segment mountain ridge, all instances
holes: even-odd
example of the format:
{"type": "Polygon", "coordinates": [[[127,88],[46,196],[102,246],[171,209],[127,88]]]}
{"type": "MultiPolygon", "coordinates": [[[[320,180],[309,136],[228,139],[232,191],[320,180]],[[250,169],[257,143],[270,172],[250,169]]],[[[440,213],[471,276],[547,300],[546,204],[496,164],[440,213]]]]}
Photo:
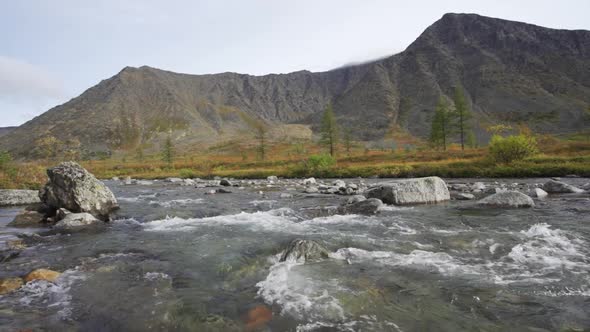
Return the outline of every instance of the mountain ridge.
{"type": "Polygon", "coordinates": [[[252,135],[256,126],[262,123],[269,127],[300,125],[316,129],[325,104],[332,102],[340,125],[351,130],[357,140],[377,140],[388,137],[395,131],[403,131],[417,137],[427,138],[434,106],[440,95],[449,98],[455,86],[463,87],[476,119],[475,130],[480,142],[486,139],[485,125],[497,123],[527,123],[534,131],[553,134],[581,131],[590,125],[585,112],[590,106],[590,31],[551,29],[529,24],[470,14],[448,13],[429,27],[403,51],[391,56],[351,66],[320,72],[300,71],[259,76],[229,72],[198,75],[172,72],[147,66],[123,68],[120,72],[88,89],[79,96],[50,110],[3,136],[0,147],[21,156],[29,156],[36,139],[49,134],[63,140],[75,138],[89,151],[109,151],[143,146],[155,148],[170,133],[180,146],[208,146],[229,140],[252,135]]]}

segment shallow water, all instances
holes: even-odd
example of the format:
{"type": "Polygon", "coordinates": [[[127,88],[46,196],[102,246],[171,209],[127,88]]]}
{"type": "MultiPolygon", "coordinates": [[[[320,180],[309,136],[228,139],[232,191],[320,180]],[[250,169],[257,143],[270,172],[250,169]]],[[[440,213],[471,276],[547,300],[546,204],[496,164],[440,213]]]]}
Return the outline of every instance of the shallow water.
{"type": "MultiPolygon", "coordinates": [[[[0,277],[23,275],[35,268],[45,267],[65,272],[56,283],[32,282],[16,292],[0,297],[0,330],[12,331],[22,329],[45,330],[124,331],[168,330],[193,331],[575,331],[590,329],[590,200],[589,195],[556,195],[538,202],[534,209],[502,210],[473,208],[473,202],[455,201],[437,205],[406,207],[388,207],[375,216],[332,215],[333,208],[346,200],[346,196],[301,194],[291,185],[232,188],[232,194],[204,195],[208,190],[155,181],[153,185],[122,186],[119,182],[106,181],[119,199],[121,209],[106,231],[96,233],[54,234],[46,231],[16,258],[1,265],[0,277]],[[294,238],[316,239],[332,251],[331,259],[314,264],[279,263],[277,255],[294,238]],[[285,192],[293,194],[292,198],[279,198],[285,192]]],[[[19,209],[0,209],[0,246],[24,230],[5,227],[19,209]]],[[[500,182],[542,182],[546,179],[510,180],[500,182]]],[[[588,179],[571,179],[570,183],[586,183],[588,179]]]]}

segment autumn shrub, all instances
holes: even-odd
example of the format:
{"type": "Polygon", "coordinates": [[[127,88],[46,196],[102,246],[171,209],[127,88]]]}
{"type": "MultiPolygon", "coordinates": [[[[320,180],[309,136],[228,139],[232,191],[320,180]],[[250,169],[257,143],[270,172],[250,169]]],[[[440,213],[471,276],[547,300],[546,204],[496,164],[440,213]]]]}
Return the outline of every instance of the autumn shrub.
{"type": "Polygon", "coordinates": [[[501,163],[513,163],[511,162],[522,160],[526,158],[531,157],[538,153],[537,143],[534,137],[525,135],[513,135],[505,137],[498,135],[494,135],[490,141],[489,148],[490,157],[495,161],[501,163]]]}

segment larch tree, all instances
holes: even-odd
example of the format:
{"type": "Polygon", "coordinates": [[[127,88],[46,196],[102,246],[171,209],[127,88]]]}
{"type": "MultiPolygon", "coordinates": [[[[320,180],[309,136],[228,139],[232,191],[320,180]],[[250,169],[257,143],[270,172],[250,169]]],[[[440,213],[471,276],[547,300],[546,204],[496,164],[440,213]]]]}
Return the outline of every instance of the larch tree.
{"type": "Polygon", "coordinates": [[[469,133],[471,130],[471,122],[472,114],[466,101],[464,95],[463,89],[459,87],[455,88],[454,98],[456,123],[456,128],[459,135],[461,145],[461,149],[464,150],[467,140],[470,134],[469,133]]]}
{"type": "Polygon", "coordinates": [[[441,96],[437,104],[434,116],[432,123],[431,131],[430,140],[433,145],[437,147],[441,147],[442,145],[443,150],[446,150],[450,135],[452,134],[453,120],[453,115],[450,109],[448,102],[441,96]]]}
{"type": "Polygon", "coordinates": [[[169,135],[166,140],[163,146],[161,154],[162,160],[162,161],[166,162],[170,167],[173,163],[174,159],[174,153],[175,153],[173,144],[171,136],[169,135]]]}
{"type": "Polygon", "coordinates": [[[334,157],[336,153],[336,147],[338,143],[338,128],[333,110],[331,103],[327,105],[322,118],[321,125],[321,134],[320,143],[328,149],[331,156],[334,157]]]}

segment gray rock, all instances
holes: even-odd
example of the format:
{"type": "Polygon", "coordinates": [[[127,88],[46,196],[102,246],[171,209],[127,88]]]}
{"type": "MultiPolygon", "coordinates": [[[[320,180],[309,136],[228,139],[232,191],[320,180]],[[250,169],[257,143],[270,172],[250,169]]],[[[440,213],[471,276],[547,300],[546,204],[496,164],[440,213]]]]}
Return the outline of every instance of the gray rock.
{"type": "Polygon", "coordinates": [[[221,179],[223,180],[220,180],[219,184],[222,186],[231,186],[233,185],[230,181],[226,179],[221,179]]]}
{"type": "Polygon", "coordinates": [[[534,202],[532,198],[520,192],[516,191],[507,191],[503,192],[500,192],[486,197],[477,202],[477,204],[483,206],[498,207],[511,208],[532,207],[534,206],[534,202]]]}
{"type": "Polygon", "coordinates": [[[315,178],[311,177],[311,178],[304,179],[303,181],[303,185],[313,185],[317,184],[317,182],[315,178]]]}
{"type": "Polygon", "coordinates": [[[281,199],[288,199],[293,197],[293,195],[288,193],[281,193],[280,196],[281,199]]]}
{"type": "Polygon", "coordinates": [[[352,204],[363,201],[367,199],[365,196],[361,195],[355,195],[347,199],[346,205],[347,204],[352,204]]]}
{"type": "Polygon", "coordinates": [[[56,211],[55,218],[58,221],[63,219],[68,215],[72,212],[64,208],[61,208],[56,211]]]}
{"type": "Polygon", "coordinates": [[[62,219],[55,224],[53,228],[60,230],[76,230],[90,228],[104,227],[106,223],[96,218],[92,215],[88,213],[69,213],[62,219]]]}
{"type": "Polygon", "coordinates": [[[306,188],[305,188],[304,192],[307,193],[318,193],[319,191],[320,190],[316,187],[314,186],[310,186],[306,188]]]}
{"type": "Polygon", "coordinates": [[[353,203],[340,206],[337,211],[340,214],[356,214],[371,215],[377,213],[379,209],[383,206],[383,202],[381,200],[374,198],[370,198],[353,203]]]}
{"type": "Polygon", "coordinates": [[[548,193],[580,193],[584,192],[584,190],[571,185],[567,184],[566,183],[554,180],[550,180],[543,185],[543,189],[548,193]]]}
{"type": "Polygon", "coordinates": [[[315,241],[309,240],[296,239],[292,241],[283,253],[280,259],[280,262],[297,262],[301,263],[319,261],[325,259],[329,257],[329,251],[324,247],[315,241]]]}
{"type": "Polygon", "coordinates": [[[342,180],[338,180],[340,179],[333,181],[332,185],[335,187],[340,188],[344,188],[346,187],[346,183],[342,180]]]}
{"type": "Polygon", "coordinates": [[[220,189],[215,190],[215,193],[219,193],[223,194],[232,193],[232,191],[222,188],[218,188],[220,189]]]}
{"type": "Polygon", "coordinates": [[[55,209],[64,208],[75,213],[88,212],[96,217],[107,221],[111,212],[118,208],[118,204],[116,199],[110,189],[79,165],[74,162],[65,162],[55,167],[47,169],[47,173],[49,180],[39,194],[41,201],[51,208],[55,209]]]}
{"type": "Polygon", "coordinates": [[[435,203],[450,200],[450,195],[448,189],[444,181],[438,177],[426,177],[422,178],[407,179],[387,182],[382,183],[370,189],[364,193],[367,198],[377,198],[388,204],[404,205],[409,204],[418,204],[435,203]]]}
{"type": "Polygon", "coordinates": [[[7,227],[43,227],[44,215],[36,211],[29,211],[25,210],[18,214],[11,222],[7,224],[7,227]]]}
{"type": "Polygon", "coordinates": [[[484,183],[480,182],[475,182],[471,187],[471,189],[475,191],[476,190],[482,191],[486,189],[486,185],[484,183]]]}
{"type": "Polygon", "coordinates": [[[540,199],[544,198],[548,196],[548,193],[542,189],[540,188],[534,188],[531,192],[532,197],[536,197],[540,199]]]}
{"type": "Polygon", "coordinates": [[[183,182],[183,179],[179,178],[177,178],[171,177],[173,178],[169,178],[165,179],[166,182],[175,183],[179,183],[183,182]]]}
{"type": "Polygon", "coordinates": [[[39,198],[38,191],[32,190],[20,190],[4,189],[0,189],[0,206],[12,206],[23,205],[36,204],[41,202],[39,198]]]}
{"type": "Polygon", "coordinates": [[[267,181],[273,183],[278,181],[278,177],[276,176],[268,176],[267,179],[267,181]]]}

